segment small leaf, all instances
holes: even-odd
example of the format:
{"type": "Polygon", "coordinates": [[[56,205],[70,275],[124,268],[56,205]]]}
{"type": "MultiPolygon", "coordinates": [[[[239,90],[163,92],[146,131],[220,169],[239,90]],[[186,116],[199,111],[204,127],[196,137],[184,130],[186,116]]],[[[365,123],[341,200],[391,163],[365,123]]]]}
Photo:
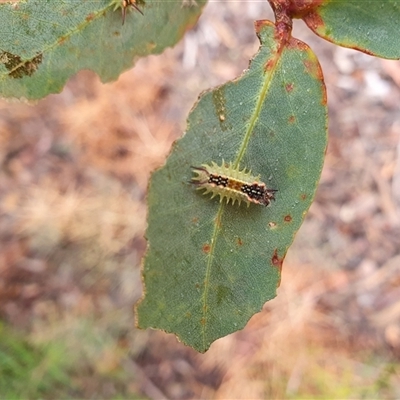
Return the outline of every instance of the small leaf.
{"type": "Polygon", "coordinates": [[[326,0],[322,2],[323,3],[303,18],[307,25],[318,35],[334,43],[342,46],[352,48],[373,55],[385,58],[396,59],[400,58],[400,44],[399,37],[400,15],[400,1],[396,0],[384,0],[380,1],[372,0],[326,0]]]}
{"type": "Polygon", "coordinates": [[[169,1],[148,0],[141,6],[144,16],[129,7],[124,25],[122,26],[121,11],[114,11],[116,0],[94,0],[90,1],[78,0],[29,0],[11,4],[0,4],[0,96],[31,99],[39,99],[50,93],[59,92],[70,77],[81,69],[89,69],[95,71],[103,82],[115,80],[121,72],[131,67],[134,58],[162,52],[166,47],[174,45],[182,36],[187,29],[194,25],[206,0],[197,0],[198,6],[189,7],[183,5],[181,0],[169,1]]]}
{"type": "Polygon", "coordinates": [[[145,298],[137,306],[139,328],[152,327],[175,333],[181,341],[204,353],[214,340],[244,327],[251,316],[260,310],[266,301],[275,297],[280,278],[280,269],[287,250],[300,226],[313,198],[322,167],[326,145],[326,93],[319,64],[309,47],[296,39],[291,39],[286,47],[280,47],[275,38],[275,25],[268,21],[259,21],[256,27],[262,46],[246,72],[239,78],[202,95],[189,116],[187,134],[176,142],[165,166],[152,175],[148,193],[149,213],[147,234],[148,246],[143,272],[145,287],[145,298]],[[254,176],[259,175],[269,188],[278,189],[275,202],[269,207],[252,204],[248,207],[223,203],[202,194],[187,182],[194,176],[190,167],[214,161],[221,165],[223,160],[233,162],[236,167],[251,169],[254,176]]]}

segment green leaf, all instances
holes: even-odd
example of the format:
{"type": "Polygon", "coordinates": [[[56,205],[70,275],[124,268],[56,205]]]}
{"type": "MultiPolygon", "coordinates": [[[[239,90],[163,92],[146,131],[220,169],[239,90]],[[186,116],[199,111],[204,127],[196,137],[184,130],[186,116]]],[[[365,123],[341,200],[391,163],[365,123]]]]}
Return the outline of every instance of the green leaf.
{"type": "Polygon", "coordinates": [[[279,48],[275,36],[275,25],[268,21],[258,21],[256,28],[262,46],[246,72],[239,78],[201,96],[188,118],[188,130],[184,137],[176,142],[165,166],[152,175],[148,194],[149,212],[147,233],[148,247],[143,270],[145,289],[145,296],[137,307],[139,328],[152,327],[175,333],[181,341],[204,353],[214,340],[242,328],[253,314],[260,311],[265,301],[275,297],[280,278],[280,269],[285,255],[312,201],[321,172],[326,144],[326,94],[319,63],[307,45],[293,38],[286,46],[279,48]],[[255,204],[241,206],[223,203],[204,195],[188,182],[193,176],[190,166],[197,166],[214,161],[221,165],[224,160],[241,168],[251,169],[254,175],[259,175],[269,188],[278,189],[275,202],[268,208],[255,204]]]}
{"type": "Polygon", "coordinates": [[[70,77],[81,69],[89,69],[95,71],[103,82],[115,80],[121,72],[131,67],[134,59],[138,57],[162,52],[166,47],[174,45],[190,27],[194,25],[201,12],[206,0],[197,0],[198,6],[184,6],[182,0],[170,1],[146,0],[145,4],[140,6],[143,15],[129,7],[124,25],[122,25],[121,10],[114,11],[115,0],[29,0],[11,4],[0,4],[0,96],[31,99],[39,99],[50,93],[59,92],[70,77]]]}
{"type": "Polygon", "coordinates": [[[396,59],[400,58],[400,42],[399,38],[400,16],[400,0],[325,0],[320,6],[303,18],[307,25],[318,35],[334,43],[342,46],[352,48],[373,55],[385,58],[396,59]]]}

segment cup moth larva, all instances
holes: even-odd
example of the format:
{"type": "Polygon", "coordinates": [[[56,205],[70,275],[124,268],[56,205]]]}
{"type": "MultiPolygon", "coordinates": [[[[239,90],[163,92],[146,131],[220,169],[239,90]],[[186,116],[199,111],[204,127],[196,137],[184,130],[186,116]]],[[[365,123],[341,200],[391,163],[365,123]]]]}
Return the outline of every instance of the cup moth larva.
{"type": "Polygon", "coordinates": [[[273,189],[267,188],[266,184],[260,181],[260,176],[255,176],[251,175],[251,171],[241,170],[234,168],[232,163],[226,164],[223,161],[222,166],[218,166],[214,161],[210,165],[204,164],[200,167],[191,166],[191,168],[198,175],[192,178],[191,183],[197,186],[197,189],[205,189],[204,194],[212,193],[212,198],[219,194],[221,203],[225,197],[228,204],[231,199],[233,204],[238,200],[239,206],[242,201],[246,202],[248,207],[252,203],[268,206],[272,200],[275,200],[275,193],[278,189],[273,189]]]}

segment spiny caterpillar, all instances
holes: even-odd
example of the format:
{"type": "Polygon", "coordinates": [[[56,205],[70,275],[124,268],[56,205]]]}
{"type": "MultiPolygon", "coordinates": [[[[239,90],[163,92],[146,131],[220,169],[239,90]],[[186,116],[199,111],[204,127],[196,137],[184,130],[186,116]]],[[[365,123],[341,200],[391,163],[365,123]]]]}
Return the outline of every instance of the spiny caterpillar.
{"type": "Polygon", "coordinates": [[[276,200],[274,195],[277,190],[267,188],[266,184],[260,181],[260,176],[252,176],[250,171],[246,172],[246,169],[240,170],[233,167],[232,162],[227,165],[223,162],[222,166],[218,166],[215,162],[211,162],[211,166],[203,163],[201,167],[190,166],[198,176],[192,178],[191,183],[197,186],[197,190],[205,189],[204,194],[212,193],[212,198],[219,194],[221,203],[225,197],[228,204],[231,199],[233,205],[237,200],[240,206],[241,201],[246,202],[248,207],[252,203],[268,206],[272,200],[276,200]]]}
{"type": "Polygon", "coordinates": [[[125,21],[126,15],[126,13],[128,6],[131,6],[143,15],[143,13],[137,5],[136,2],[138,1],[134,0],[114,0],[113,3],[115,3],[115,7],[114,10],[116,10],[118,8],[122,8],[122,24],[123,26],[125,21]]]}

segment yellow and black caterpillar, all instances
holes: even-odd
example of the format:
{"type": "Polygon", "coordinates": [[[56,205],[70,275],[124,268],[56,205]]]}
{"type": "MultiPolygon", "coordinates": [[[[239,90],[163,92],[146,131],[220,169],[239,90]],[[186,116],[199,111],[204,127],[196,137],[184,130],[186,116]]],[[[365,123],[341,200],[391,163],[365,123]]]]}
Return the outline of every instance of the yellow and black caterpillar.
{"type": "Polygon", "coordinates": [[[205,189],[205,194],[212,193],[212,198],[219,194],[221,203],[225,197],[228,204],[231,199],[233,205],[237,200],[240,205],[241,201],[246,202],[248,207],[252,203],[268,206],[275,197],[275,193],[278,189],[269,189],[266,184],[260,181],[260,176],[252,176],[250,171],[235,169],[231,163],[227,165],[223,164],[219,167],[214,161],[210,165],[204,164],[200,167],[191,166],[197,176],[192,178],[191,183],[197,186],[197,189],[205,189]]]}

